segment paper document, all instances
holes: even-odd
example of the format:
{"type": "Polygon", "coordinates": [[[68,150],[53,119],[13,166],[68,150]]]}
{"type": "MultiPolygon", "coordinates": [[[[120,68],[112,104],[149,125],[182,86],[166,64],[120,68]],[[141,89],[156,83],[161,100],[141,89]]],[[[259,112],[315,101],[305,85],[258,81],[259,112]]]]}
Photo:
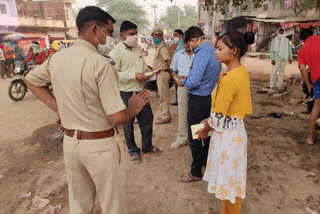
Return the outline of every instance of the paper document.
{"type": "MultiPolygon", "coordinates": [[[[196,134],[199,130],[204,128],[205,124],[204,123],[200,123],[200,124],[193,125],[191,126],[192,138],[194,140],[198,139],[198,134],[196,134]]],[[[208,136],[211,136],[211,130],[208,134],[208,136]]]]}
{"type": "Polygon", "coordinates": [[[153,70],[155,71],[145,72],[144,74],[147,78],[148,76],[148,81],[152,81],[156,80],[156,72],[157,74],[158,70],[153,70]]]}

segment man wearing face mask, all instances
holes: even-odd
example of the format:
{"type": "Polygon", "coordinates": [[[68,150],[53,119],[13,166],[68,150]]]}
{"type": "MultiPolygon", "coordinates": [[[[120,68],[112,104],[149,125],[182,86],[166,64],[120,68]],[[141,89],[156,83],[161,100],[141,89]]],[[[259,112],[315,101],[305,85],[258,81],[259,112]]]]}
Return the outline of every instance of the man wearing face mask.
{"type": "Polygon", "coordinates": [[[170,110],[170,105],[169,88],[171,76],[169,72],[171,61],[171,53],[170,49],[163,39],[163,31],[159,29],[152,31],[151,37],[153,37],[153,41],[156,46],[154,59],[153,64],[153,69],[157,71],[156,76],[157,74],[156,80],[160,98],[159,103],[160,101],[160,116],[155,123],[158,124],[164,124],[169,123],[171,119],[170,110]]]}
{"type": "MultiPolygon", "coordinates": [[[[179,104],[178,109],[178,132],[177,137],[175,142],[171,144],[171,148],[175,149],[187,144],[188,140],[188,127],[187,118],[188,106],[189,96],[187,90],[183,87],[178,87],[178,100],[179,104]]],[[[193,58],[193,53],[190,48],[188,44],[184,43],[184,49],[179,51],[173,56],[171,66],[170,64],[170,69],[172,69],[172,75],[175,80],[187,78],[193,58]]]]}
{"type": "MultiPolygon", "coordinates": [[[[174,32],[173,36],[174,36],[175,47],[173,51],[172,50],[171,48],[171,52],[175,54],[172,55],[174,55],[178,52],[182,50],[184,50],[183,38],[184,34],[182,30],[178,29],[177,28],[174,32]]],[[[178,105],[178,87],[177,83],[175,83],[176,95],[176,101],[174,103],[170,103],[171,105],[176,106],[178,105]]]]}
{"type": "Polygon", "coordinates": [[[182,30],[178,29],[177,28],[174,32],[174,41],[176,42],[177,46],[173,54],[173,55],[182,50],[184,50],[184,44],[183,40],[184,34],[182,30]]]}
{"type": "Polygon", "coordinates": [[[278,36],[275,37],[272,41],[270,49],[270,57],[272,61],[272,69],[270,77],[270,87],[267,88],[274,88],[277,76],[277,73],[279,73],[278,78],[277,86],[279,89],[282,85],[284,77],[287,62],[288,60],[290,65],[292,62],[292,48],[289,40],[285,37],[284,30],[282,28],[278,30],[278,36]]]}
{"type": "Polygon", "coordinates": [[[79,11],[76,22],[79,33],[79,39],[75,41],[73,45],[51,56],[46,62],[38,66],[27,75],[25,81],[29,89],[42,101],[57,113],[57,121],[61,123],[65,130],[63,150],[69,191],[69,200],[70,214],[92,213],[96,196],[98,197],[103,214],[109,213],[126,214],[125,191],[121,183],[120,163],[120,142],[118,138],[116,126],[126,123],[137,115],[149,101],[150,92],[144,91],[138,94],[133,94],[128,103],[127,110],[121,98],[118,86],[118,75],[106,54],[113,44],[112,40],[114,18],[96,6],[87,6],[79,11]],[[48,82],[53,84],[54,97],[46,86],[48,82]]]}
{"type": "MultiPolygon", "coordinates": [[[[142,91],[147,80],[147,78],[143,73],[152,70],[147,68],[141,50],[137,44],[137,26],[133,23],[129,21],[125,21],[120,25],[121,41],[109,54],[109,55],[116,63],[115,67],[119,74],[120,94],[125,105],[128,106],[128,100],[132,97],[133,93],[142,91]]],[[[150,105],[148,102],[137,116],[138,122],[142,137],[142,152],[146,153],[149,152],[156,152],[160,150],[152,145],[153,121],[153,113],[150,105]]],[[[123,125],[125,138],[129,153],[134,164],[135,163],[140,163],[140,150],[135,143],[133,126],[134,122],[134,117],[133,119],[124,124],[123,125]]]]}
{"type": "Polygon", "coordinates": [[[187,79],[181,79],[177,80],[177,84],[181,87],[185,87],[189,95],[188,112],[187,118],[188,122],[188,137],[190,144],[193,159],[190,172],[185,174],[180,177],[179,181],[186,183],[201,180],[202,174],[201,170],[203,165],[206,164],[210,138],[202,141],[192,139],[191,128],[192,125],[198,124],[203,120],[209,117],[211,106],[211,94],[220,75],[221,64],[218,62],[214,53],[216,49],[206,40],[204,34],[200,28],[193,26],[186,31],[184,41],[189,44],[190,49],[194,51],[194,56],[190,71],[187,79]]]}

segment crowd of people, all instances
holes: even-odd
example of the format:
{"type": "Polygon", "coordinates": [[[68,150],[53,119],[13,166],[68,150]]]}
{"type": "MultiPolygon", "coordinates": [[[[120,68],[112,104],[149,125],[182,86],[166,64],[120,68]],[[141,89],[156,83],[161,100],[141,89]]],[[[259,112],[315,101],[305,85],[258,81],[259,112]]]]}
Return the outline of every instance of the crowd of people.
{"type": "Polygon", "coordinates": [[[49,50],[45,45],[42,49],[37,41],[31,41],[30,46],[27,53],[26,54],[19,44],[18,41],[10,42],[6,42],[0,41],[0,74],[2,79],[6,78],[4,77],[10,78],[15,75],[14,71],[15,67],[15,62],[17,61],[21,61],[25,63],[27,63],[27,65],[39,65],[43,63],[50,55],[56,52],[56,51],[50,44],[50,46],[49,50]]]}
{"type": "MultiPolygon", "coordinates": [[[[247,165],[247,136],[243,119],[252,112],[249,74],[239,60],[248,51],[248,45],[254,44],[254,35],[251,31],[244,34],[237,31],[228,32],[222,35],[216,35],[215,46],[211,45],[200,28],[193,26],[184,32],[178,28],[174,32],[175,45],[166,45],[162,29],[156,29],[151,34],[156,48],[152,68],[146,65],[143,54],[137,44],[138,27],[131,21],[122,22],[120,28],[121,41],[116,46],[113,35],[115,19],[99,7],[87,6],[78,13],[76,24],[79,31],[79,38],[72,46],[53,55],[50,60],[32,70],[26,77],[25,81],[29,89],[43,102],[57,114],[57,120],[62,126],[65,132],[64,141],[64,157],[69,189],[70,214],[92,213],[96,194],[98,197],[103,213],[126,214],[125,191],[121,183],[120,163],[121,158],[117,126],[123,126],[125,140],[132,163],[141,164],[141,153],[158,153],[162,150],[155,146],[152,141],[154,120],[156,126],[164,126],[171,121],[169,93],[171,77],[176,81],[178,108],[178,130],[176,139],[170,147],[176,149],[190,143],[192,158],[190,169],[177,180],[184,183],[196,182],[202,179],[208,182],[208,191],[223,201],[222,214],[240,214],[242,201],[246,195],[247,165]],[[144,89],[146,82],[155,76],[159,95],[159,107],[158,117],[154,119],[152,108],[149,103],[151,92],[144,89]],[[135,118],[137,120],[141,133],[142,145],[141,151],[135,142],[134,129],[135,118]],[[227,66],[228,72],[221,74],[221,62],[227,66]],[[46,83],[52,83],[54,97],[46,87],[46,83]],[[191,127],[202,125],[195,133],[191,127]],[[206,165],[205,172],[201,170],[206,165]]],[[[278,69],[281,74],[284,65],[278,66],[283,60],[292,59],[291,54],[282,55],[282,48],[288,47],[286,40],[279,36],[272,46],[274,53],[274,75],[278,69]]],[[[301,56],[300,65],[309,64],[310,58],[301,56]]],[[[279,78],[278,87],[283,81],[279,78]]]]}

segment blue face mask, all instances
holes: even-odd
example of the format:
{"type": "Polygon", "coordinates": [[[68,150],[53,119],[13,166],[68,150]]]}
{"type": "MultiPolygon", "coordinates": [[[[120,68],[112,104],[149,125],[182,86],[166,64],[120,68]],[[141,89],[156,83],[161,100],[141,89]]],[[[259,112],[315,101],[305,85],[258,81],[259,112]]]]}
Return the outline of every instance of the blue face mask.
{"type": "Polygon", "coordinates": [[[44,48],[44,51],[48,50],[46,49],[48,48],[44,48]]]}
{"type": "Polygon", "coordinates": [[[153,39],[154,44],[157,45],[161,43],[159,42],[161,42],[159,38],[154,38],[156,39],[153,39]]]}

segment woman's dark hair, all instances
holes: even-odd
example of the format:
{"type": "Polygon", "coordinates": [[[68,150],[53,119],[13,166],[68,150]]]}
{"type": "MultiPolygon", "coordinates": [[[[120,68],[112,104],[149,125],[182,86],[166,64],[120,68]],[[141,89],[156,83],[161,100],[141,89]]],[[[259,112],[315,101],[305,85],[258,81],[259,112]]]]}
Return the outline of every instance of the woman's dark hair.
{"type": "Polygon", "coordinates": [[[300,33],[300,40],[301,40],[305,41],[307,39],[311,36],[313,35],[313,31],[310,29],[302,29],[300,33]]]}
{"type": "Polygon", "coordinates": [[[199,27],[193,26],[191,27],[186,31],[185,30],[185,34],[184,41],[185,43],[191,40],[192,39],[196,38],[200,38],[200,37],[204,36],[204,34],[202,30],[199,27]]]}
{"type": "Polygon", "coordinates": [[[252,32],[248,32],[244,34],[240,32],[236,31],[231,31],[224,34],[220,37],[218,41],[220,40],[226,45],[230,48],[238,48],[240,51],[240,58],[246,53],[248,49],[248,45],[254,43],[254,33],[252,32]]]}

